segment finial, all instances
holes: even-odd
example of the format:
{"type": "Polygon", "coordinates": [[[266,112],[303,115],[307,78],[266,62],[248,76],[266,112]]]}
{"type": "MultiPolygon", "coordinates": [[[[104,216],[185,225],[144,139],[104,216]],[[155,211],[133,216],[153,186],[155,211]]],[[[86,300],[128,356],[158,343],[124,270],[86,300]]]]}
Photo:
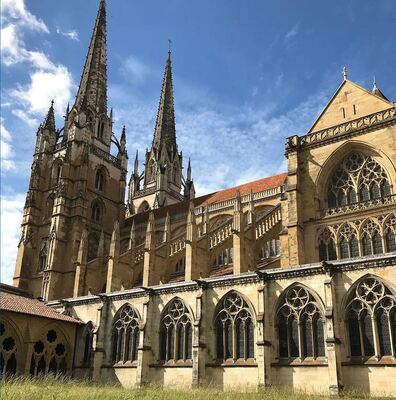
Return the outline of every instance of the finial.
{"type": "Polygon", "coordinates": [[[373,91],[376,90],[377,90],[376,79],[374,74],[373,79],[373,91]]]}
{"type": "Polygon", "coordinates": [[[55,106],[54,105],[54,99],[52,99],[51,102],[51,107],[55,106]]]}
{"type": "Polygon", "coordinates": [[[168,52],[169,56],[171,52],[171,44],[172,42],[169,38],[168,41],[168,52]]]}
{"type": "Polygon", "coordinates": [[[345,82],[347,79],[347,69],[345,65],[343,68],[343,78],[345,82]]]}

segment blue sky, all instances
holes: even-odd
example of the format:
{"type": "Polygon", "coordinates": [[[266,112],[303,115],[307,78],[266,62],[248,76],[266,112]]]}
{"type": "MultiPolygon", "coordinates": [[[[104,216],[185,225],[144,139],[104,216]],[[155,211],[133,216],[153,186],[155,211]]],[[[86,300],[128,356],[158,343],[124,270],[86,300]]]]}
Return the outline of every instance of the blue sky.
{"type": "MultiPolygon", "coordinates": [[[[394,37],[396,2],[392,0],[366,1],[293,1],[279,0],[153,1],[107,0],[108,61],[109,105],[114,108],[115,132],[119,133],[124,123],[127,129],[127,145],[131,162],[137,148],[141,155],[150,144],[154,125],[168,43],[171,38],[178,144],[185,158],[191,156],[194,180],[198,195],[287,170],[284,158],[284,141],[287,136],[306,132],[341,82],[343,65],[347,66],[349,79],[370,89],[374,75],[381,90],[392,100],[396,100],[396,53],[394,37]]],[[[99,0],[2,0],[1,66],[1,242],[2,282],[10,282],[16,253],[23,202],[28,183],[36,130],[54,97],[59,128],[67,102],[73,102],[86,54],[99,0]]]]}

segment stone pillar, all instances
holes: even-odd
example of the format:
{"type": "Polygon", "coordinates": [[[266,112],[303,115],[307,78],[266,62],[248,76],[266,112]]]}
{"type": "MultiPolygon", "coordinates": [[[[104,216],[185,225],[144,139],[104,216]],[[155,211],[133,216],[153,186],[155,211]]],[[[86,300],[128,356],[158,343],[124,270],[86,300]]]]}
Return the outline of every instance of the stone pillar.
{"type": "Polygon", "coordinates": [[[191,200],[187,218],[186,235],[186,247],[185,252],[186,256],[185,269],[185,280],[188,281],[199,278],[199,275],[196,266],[196,262],[197,254],[196,256],[197,244],[197,228],[195,219],[194,208],[193,202],[191,200]]]}
{"type": "Polygon", "coordinates": [[[142,387],[146,383],[148,383],[149,364],[151,360],[151,356],[150,329],[151,321],[147,319],[151,312],[151,292],[147,291],[148,296],[147,300],[143,304],[143,310],[141,318],[141,323],[139,327],[139,337],[138,358],[137,362],[136,383],[136,387],[142,387]]]}
{"type": "Polygon", "coordinates": [[[192,356],[193,367],[192,374],[192,386],[197,387],[201,384],[205,375],[205,357],[204,348],[201,343],[205,340],[203,336],[201,342],[201,334],[204,335],[205,327],[202,326],[202,313],[203,305],[206,303],[205,299],[206,293],[202,285],[200,292],[196,297],[196,305],[195,314],[196,316],[193,327],[193,333],[192,356]]]}
{"type": "Polygon", "coordinates": [[[85,229],[82,233],[76,263],[76,267],[74,287],[73,293],[73,297],[78,297],[84,295],[85,287],[87,260],[88,249],[87,232],[85,229]]]}
{"type": "Polygon", "coordinates": [[[268,308],[268,285],[267,276],[264,272],[259,274],[263,284],[258,289],[258,309],[257,318],[256,341],[257,344],[256,349],[257,353],[256,358],[258,366],[258,376],[259,374],[258,384],[259,388],[264,388],[270,385],[270,376],[271,344],[266,339],[268,330],[270,329],[270,316],[268,308]]]}
{"type": "Polygon", "coordinates": [[[121,289],[120,276],[118,269],[119,261],[120,243],[120,239],[119,224],[116,220],[114,227],[111,240],[109,256],[107,272],[106,292],[109,293],[121,289]]]}
{"type": "MultiPolygon", "coordinates": [[[[107,335],[107,321],[109,309],[109,301],[107,297],[101,294],[100,297],[102,302],[97,311],[96,324],[96,329],[94,330],[93,343],[92,345],[94,354],[93,355],[93,359],[92,372],[90,371],[91,376],[93,381],[98,383],[102,381],[101,376],[101,368],[104,362],[106,362],[105,357],[105,350],[107,335]]],[[[111,345],[107,347],[111,349],[111,345]]]]}
{"type": "Polygon", "coordinates": [[[234,275],[239,274],[247,270],[244,255],[244,217],[242,209],[241,199],[240,192],[238,191],[235,198],[234,203],[233,229],[233,263],[234,275]]]}
{"type": "Polygon", "coordinates": [[[333,267],[332,265],[322,261],[323,268],[325,273],[324,287],[325,295],[325,328],[326,346],[328,362],[329,386],[329,394],[332,395],[339,396],[343,386],[342,381],[341,355],[340,352],[340,342],[336,335],[335,316],[337,302],[336,298],[335,281],[334,283],[335,277],[333,267]]]}

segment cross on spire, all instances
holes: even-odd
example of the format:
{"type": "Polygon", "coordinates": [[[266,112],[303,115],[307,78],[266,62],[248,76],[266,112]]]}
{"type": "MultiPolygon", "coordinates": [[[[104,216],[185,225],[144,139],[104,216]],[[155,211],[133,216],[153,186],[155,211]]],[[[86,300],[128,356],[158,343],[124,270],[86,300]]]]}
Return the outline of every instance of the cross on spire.
{"type": "Polygon", "coordinates": [[[347,79],[347,69],[345,65],[343,68],[342,74],[343,72],[343,78],[345,82],[347,79]]]}

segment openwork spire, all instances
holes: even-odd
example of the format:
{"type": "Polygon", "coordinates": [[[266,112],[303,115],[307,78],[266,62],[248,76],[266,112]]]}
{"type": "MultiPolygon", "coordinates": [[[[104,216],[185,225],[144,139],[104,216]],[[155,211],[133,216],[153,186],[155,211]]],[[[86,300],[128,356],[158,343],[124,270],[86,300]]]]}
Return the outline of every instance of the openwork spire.
{"type": "Polygon", "coordinates": [[[100,113],[107,113],[107,71],[106,48],[106,9],[105,0],[101,0],[87,56],[76,99],[75,106],[78,109],[85,109],[90,108],[94,111],[100,113]]]}
{"type": "Polygon", "coordinates": [[[44,121],[42,125],[42,128],[51,132],[55,132],[56,129],[55,124],[54,106],[54,102],[52,99],[51,104],[51,105],[46,116],[44,121]]]}
{"type": "Polygon", "coordinates": [[[171,62],[171,52],[169,48],[165,69],[161,93],[157,116],[152,147],[160,153],[164,145],[167,151],[177,150],[176,140],[175,117],[174,107],[173,88],[171,62]]]}

